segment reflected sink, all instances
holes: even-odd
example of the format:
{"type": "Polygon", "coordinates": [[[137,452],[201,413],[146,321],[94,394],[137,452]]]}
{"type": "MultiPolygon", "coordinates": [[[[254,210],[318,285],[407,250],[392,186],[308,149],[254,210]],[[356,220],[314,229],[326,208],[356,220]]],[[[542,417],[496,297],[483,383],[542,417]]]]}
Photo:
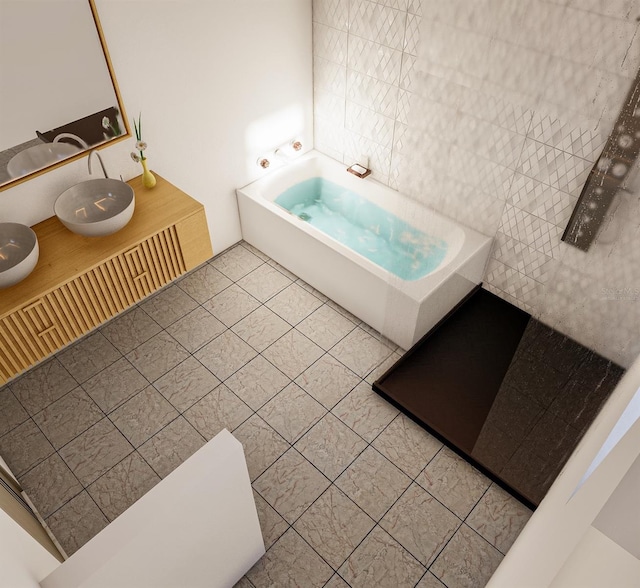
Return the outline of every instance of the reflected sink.
{"type": "Polygon", "coordinates": [[[80,148],[74,145],[66,143],[59,142],[57,143],[45,143],[36,145],[26,149],[13,156],[9,161],[7,165],[7,171],[11,178],[18,178],[32,172],[36,171],[56,162],[67,158],[80,152],[80,148]]]}
{"type": "Polygon", "coordinates": [[[125,182],[114,179],[104,178],[84,181],[68,189],[59,196],[54,205],[54,212],[61,222],[72,232],[85,236],[93,237],[109,235],[116,232],[125,226],[131,219],[135,208],[135,198],[133,189],[125,182]]]}
{"type": "Polygon", "coordinates": [[[14,285],[27,277],[33,270],[37,263],[39,255],[39,247],[36,234],[30,227],[19,223],[3,222],[0,226],[0,288],[5,288],[14,285]]]}

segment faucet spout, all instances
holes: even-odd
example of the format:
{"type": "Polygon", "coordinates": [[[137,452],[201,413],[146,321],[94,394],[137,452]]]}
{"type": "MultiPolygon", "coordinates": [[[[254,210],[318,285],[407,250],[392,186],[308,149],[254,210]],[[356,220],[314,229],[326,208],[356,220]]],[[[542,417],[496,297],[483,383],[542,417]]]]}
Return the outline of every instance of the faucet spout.
{"type": "Polygon", "coordinates": [[[92,149],[89,153],[88,160],[88,171],[90,175],[92,173],[91,169],[91,164],[92,156],[95,154],[98,158],[103,172],[106,179],[110,178],[109,177],[100,154],[96,149],[92,149]]]}

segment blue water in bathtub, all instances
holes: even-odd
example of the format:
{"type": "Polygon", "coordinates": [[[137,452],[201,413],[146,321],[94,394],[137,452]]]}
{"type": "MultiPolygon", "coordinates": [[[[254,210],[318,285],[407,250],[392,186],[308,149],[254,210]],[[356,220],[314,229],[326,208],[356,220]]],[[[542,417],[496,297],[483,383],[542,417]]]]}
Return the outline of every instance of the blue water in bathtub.
{"type": "Polygon", "coordinates": [[[319,177],[315,177],[297,184],[286,190],[274,200],[277,204],[341,243],[404,280],[416,280],[430,273],[440,265],[447,251],[447,243],[443,239],[432,237],[414,227],[356,193],[337,184],[319,177]]]}

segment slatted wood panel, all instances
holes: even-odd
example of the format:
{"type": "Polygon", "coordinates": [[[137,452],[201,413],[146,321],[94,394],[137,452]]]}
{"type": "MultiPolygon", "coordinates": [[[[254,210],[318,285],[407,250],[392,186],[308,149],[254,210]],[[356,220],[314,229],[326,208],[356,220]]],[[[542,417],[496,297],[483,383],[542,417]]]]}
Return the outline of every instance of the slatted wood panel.
{"type": "Polygon", "coordinates": [[[41,298],[26,305],[0,320],[0,379],[4,381],[81,336],[187,271],[175,226],[171,226],[47,294],[41,298]]]}

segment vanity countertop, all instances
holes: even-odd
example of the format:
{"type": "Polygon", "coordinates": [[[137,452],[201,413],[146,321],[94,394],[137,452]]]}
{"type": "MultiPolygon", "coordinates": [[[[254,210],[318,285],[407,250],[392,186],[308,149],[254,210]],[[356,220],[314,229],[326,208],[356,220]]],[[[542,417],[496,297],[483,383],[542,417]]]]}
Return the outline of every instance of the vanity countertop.
{"type": "Polygon", "coordinates": [[[40,256],[36,268],[25,280],[0,292],[0,319],[25,304],[84,274],[115,255],[119,255],[146,238],[175,224],[176,220],[186,218],[202,210],[202,205],[166,180],[156,174],[157,186],[151,190],[143,187],[141,175],[127,182],[134,189],[136,200],[135,211],[131,220],[124,228],[114,234],[102,237],[85,237],[72,233],[54,216],[32,226],[39,240],[40,256]]]}

